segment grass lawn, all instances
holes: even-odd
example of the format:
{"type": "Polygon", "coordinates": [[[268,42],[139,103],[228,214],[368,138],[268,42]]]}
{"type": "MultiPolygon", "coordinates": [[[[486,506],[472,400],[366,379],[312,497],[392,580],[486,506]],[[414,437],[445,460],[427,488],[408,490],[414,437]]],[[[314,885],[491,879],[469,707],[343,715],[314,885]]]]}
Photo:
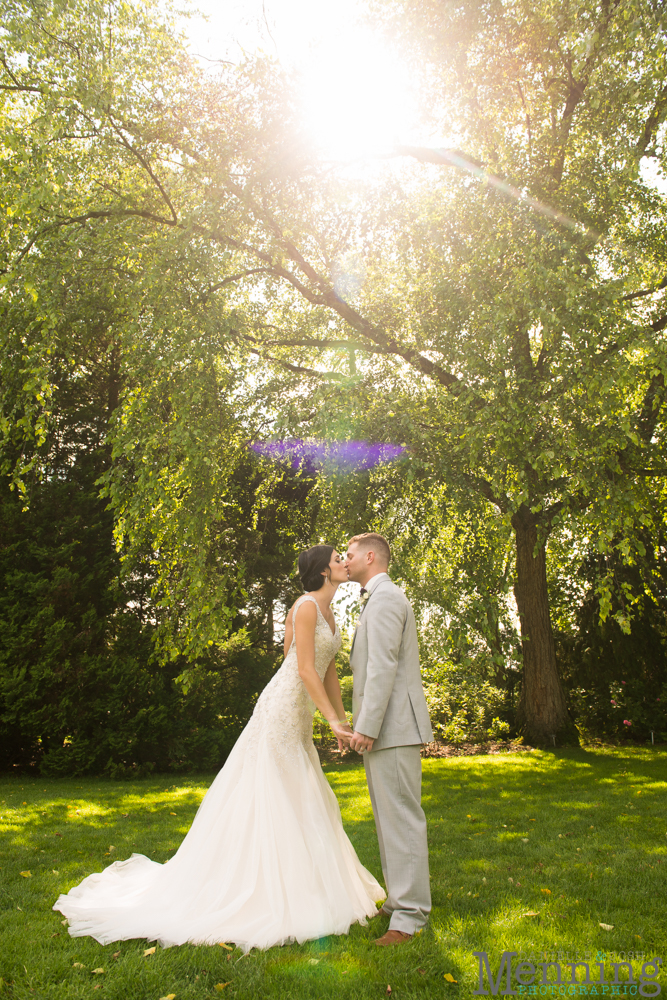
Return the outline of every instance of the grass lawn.
{"type": "MultiPolygon", "coordinates": [[[[217,947],[184,946],[143,955],[149,944],[137,940],[103,947],[91,939],[70,938],[59,914],[50,909],[57,896],[91,873],[135,851],[165,862],[180,844],[212,776],[176,780],[171,775],[129,783],[87,779],[59,780],[11,777],[0,780],[1,977],[0,998],[155,1000],[174,994],[177,1000],[219,996],[253,998],[379,998],[388,996],[432,998],[471,996],[477,988],[477,963],[472,951],[486,951],[495,975],[502,950],[519,952],[519,960],[604,961],[608,981],[613,978],[610,962],[631,959],[637,977],[644,962],[667,951],[667,755],[663,749],[557,750],[553,751],[424,761],[424,804],[429,822],[433,909],[430,925],[407,946],[377,950],[371,942],[387,928],[383,917],[351,930],[351,935],[248,954],[217,947]]],[[[327,765],[327,775],[339,799],[346,828],[363,863],[381,878],[378,850],[362,765],[327,765]]],[[[591,964],[591,978],[598,978],[598,967],[591,964]]],[[[598,986],[598,994],[618,992],[598,986]]]]}

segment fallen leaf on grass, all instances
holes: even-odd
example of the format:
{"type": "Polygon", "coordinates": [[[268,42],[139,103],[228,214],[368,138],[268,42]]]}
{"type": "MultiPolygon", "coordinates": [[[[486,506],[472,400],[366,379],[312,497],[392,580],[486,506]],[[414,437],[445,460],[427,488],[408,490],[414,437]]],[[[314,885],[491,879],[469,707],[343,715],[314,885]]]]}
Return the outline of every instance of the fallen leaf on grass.
{"type": "Polygon", "coordinates": [[[121,814],[122,818],[127,818],[129,817],[129,813],[125,813],[127,814],[121,814]]]}
{"type": "Polygon", "coordinates": [[[55,831],[54,836],[63,838],[61,837],[64,836],[60,833],[55,831]]]}
{"type": "Polygon", "coordinates": [[[601,928],[607,931],[610,931],[614,929],[614,925],[610,925],[605,923],[600,922],[599,925],[601,928]]]}
{"type": "Polygon", "coordinates": [[[417,970],[419,974],[424,975],[426,971],[426,970],[420,968],[417,970]]]}
{"type": "Polygon", "coordinates": [[[156,945],[150,948],[143,951],[143,957],[149,956],[155,953],[156,949],[156,945]]]}
{"type": "Polygon", "coordinates": [[[174,999],[176,995],[177,994],[171,993],[163,997],[159,998],[159,1000],[174,1000],[174,999]]]}
{"type": "Polygon", "coordinates": [[[85,968],[85,967],[82,963],[78,962],[74,962],[72,967],[75,968],[85,968]]]}
{"type": "Polygon", "coordinates": [[[61,924],[64,926],[66,926],[68,925],[68,921],[66,917],[65,919],[61,920],[61,924]]]}
{"type": "Polygon", "coordinates": [[[116,959],[120,956],[121,952],[119,951],[116,952],[112,954],[112,959],[116,959]]]}
{"type": "Polygon", "coordinates": [[[52,873],[55,875],[59,875],[59,871],[55,870],[52,870],[52,873]]]}
{"type": "Polygon", "coordinates": [[[544,894],[551,894],[551,890],[550,890],[546,888],[542,888],[541,891],[544,894]]]}
{"type": "Polygon", "coordinates": [[[94,974],[104,974],[105,970],[101,967],[99,967],[99,968],[91,970],[93,975],[94,974]]]}
{"type": "Polygon", "coordinates": [[[170,812],[170,815],[172,816],[176,816],[178,815],[174,812],[170,812]]]}
{"type": "Polygon", "coordinates": [[[219,992],[222,992],[231,981],[227,981],[229,982],[215,984],[214,989],[219,992]]]}
{"type": "Polygon", "coordinates": [[[309,966],[310,965],[314,965],[319,964],[319,959],[310,958],[308,961],[309,966]]]}
{"type": "Polygon", "coordinates": [[[443,978],[448,982],[451,983],[457,983],[458,981],[454,979],[454,977],[449,973],[445,973],[443,978]]]}
{"type": "Polygon", "coordinates": [[[229,951],[234,951],[233,947],[223,942],[219,942],[219,946],[224,948],[229,951]]]}
{"type": "Polygon", "coordinates": [[[28,871],[24,871],[20,872],[20,875],[27,878],[32,876],[32,875],[31,871],[27,870],[28,871]]]}
{"type": "Polygon", "coordinates": [[[51,938],[53,938],[57,936],[60,936],[60,932],[56,932],[51,935],[51,938]]]}
{"type": "Polygon", "coordinates": [[[529,839],[527,838],[521,838],[523,843],[528,843],[529,841],[529,839]]]}
{"type": "Polygon", "coordinates": [[[535,917],[539,916],[539,913],[535,911],[528,911],[521,914],[522,917],[535,917]]]}

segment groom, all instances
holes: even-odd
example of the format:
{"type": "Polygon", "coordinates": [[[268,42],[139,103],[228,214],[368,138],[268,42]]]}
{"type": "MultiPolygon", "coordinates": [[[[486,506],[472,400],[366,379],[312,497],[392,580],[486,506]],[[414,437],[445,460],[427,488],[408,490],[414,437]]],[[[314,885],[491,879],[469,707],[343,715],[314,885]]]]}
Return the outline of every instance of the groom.
{"type": "Polygon", "coordinates": [[[381,912],[391,917],[389,930],[374,943],[381,946],[406,943],[426,923],[431,907],[426,822],[421,803],[421,745],[433,739],[420,673],[417,634],[413,609],[404,594],[391,580],[387,572],[391,554],[387,541],[377,533],[364,533],[350,539],[346,559],[349,579],[361,584],[362,607],[350,655],[353,678],[353,735],[349,745],[363,755],[377,831],[383,872],[388,894],[381,912]]]}

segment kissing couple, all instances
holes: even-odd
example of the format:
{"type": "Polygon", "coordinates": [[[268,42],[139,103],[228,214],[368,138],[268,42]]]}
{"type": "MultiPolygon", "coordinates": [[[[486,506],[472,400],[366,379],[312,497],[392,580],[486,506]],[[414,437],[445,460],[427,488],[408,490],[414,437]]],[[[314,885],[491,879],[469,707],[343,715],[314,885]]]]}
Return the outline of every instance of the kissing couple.
{"type": "Polygon", "coordinates": [[[389,578],[390,546],[381,534],[367,533],[352,537],[345,558],[328,545],[317,545],[300,554],[298,565],[304,592],[289,611],[285,625],[284,661],[259,697],[250,720],[204,798],[190,829],[175,855],[163,865],[137,853],[89,876],[57,900],[53,908],[68,918],[70,936],[91,936],[102,944],[134,938],[156,940],[163,946],[232,942],[245,951],[348,933],[351,925],[381,915],[389,918],[389,928],[375,943],[382,946],[404,944],[425,925],[431,908],[426,823],[421,803],[421,745],[433,739],[421,679],[415,616],[406,596],[389,578]],[[341,749],[348,746],[362,754],[376,826],[386,893],[371,873],[363,867],[342,825],[339,806],[323,772],[312,739],[312,716],[316,706],[328,722],[341,749]],[[339,585],[349,580],[361,583],[362,607],[352,646],[354,729],[347,723],[334,661],[342,640],[330,606],[339,585]]]}

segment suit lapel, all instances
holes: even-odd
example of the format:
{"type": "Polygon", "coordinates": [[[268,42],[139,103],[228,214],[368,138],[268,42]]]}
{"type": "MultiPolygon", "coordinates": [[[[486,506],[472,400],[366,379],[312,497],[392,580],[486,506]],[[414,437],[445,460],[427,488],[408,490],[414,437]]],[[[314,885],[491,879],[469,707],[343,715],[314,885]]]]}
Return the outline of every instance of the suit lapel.
{"type": "Polygon", "coordinates": [[[368,604],[373,597],[382,587],[386,581],[382,580],[373,590],[369,592],[368,598],[364,604],[361,610],[357,626],[353,637],[353,641],[350,650],[350,658],[352,655],[356,639],[357,631],[365,610],[368,604]]]}

